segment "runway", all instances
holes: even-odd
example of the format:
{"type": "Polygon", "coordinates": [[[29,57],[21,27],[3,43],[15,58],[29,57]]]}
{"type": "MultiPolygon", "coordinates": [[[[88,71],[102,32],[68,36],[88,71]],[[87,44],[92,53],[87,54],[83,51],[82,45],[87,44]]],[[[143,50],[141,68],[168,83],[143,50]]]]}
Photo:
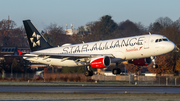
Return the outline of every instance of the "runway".
{"type": "Polygon", "coordinates": [[[165,94],[180,94],[180,87],[50,87],[42,86],[44,87],[38,86],[21,86],[23,87],[17,86],[0,86],[0,92],[10,92],[31,93],[150,93],[165,94]]]}

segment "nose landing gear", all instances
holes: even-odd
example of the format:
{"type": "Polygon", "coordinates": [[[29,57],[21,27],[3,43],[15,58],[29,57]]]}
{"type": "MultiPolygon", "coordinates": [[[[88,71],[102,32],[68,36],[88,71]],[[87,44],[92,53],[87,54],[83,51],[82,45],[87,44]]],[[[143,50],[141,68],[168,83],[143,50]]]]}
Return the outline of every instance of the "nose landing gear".
{"type": "Polygon", "coordinates": [[[158,68],[158,66],[155,62],[156,57],[155,56],[151,56],[151,57],[153,64],[152,68],[158,68]]]}

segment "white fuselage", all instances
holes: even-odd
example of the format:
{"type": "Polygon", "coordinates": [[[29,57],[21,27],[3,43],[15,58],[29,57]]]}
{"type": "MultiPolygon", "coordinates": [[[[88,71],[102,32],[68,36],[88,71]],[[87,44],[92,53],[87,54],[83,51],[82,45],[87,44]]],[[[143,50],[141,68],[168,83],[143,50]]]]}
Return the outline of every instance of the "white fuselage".
{"type": "MultiPolygon", "coordinates": [[[[50,53],[69,54],[97,54],[97,56],[105,55],[107,54],[111,54],[115,57],[111,58],[111,62],[116,62],[131,59],[146,58],[148,57],[161,55],[172,51],[175,47],[174,43],[170,41],[165,37],[161,35],[153,34],[151,35],[145,35],[129,37],[124,38],[120,38],[108,40],[92,42],[79,44],[71,45],[64,45],[60,47],[51,48],[37,51],[35,51],[37,54],[37,52],[42,53],[50,53]]],[[[76,60],[70,59],[67,57],[62,57],[62,58],[54,56],[46,57],[42,57],[38,56],[34,57],[27,57],[25,54],[24,59],[26,59],[32,61],[34,61],[46,64],[62,66],[80,66],[85,64],[78,62],[77,64],[76,60]]],[[[31,53],[32,55],[33,53],[33,52],[31,53]]]]}

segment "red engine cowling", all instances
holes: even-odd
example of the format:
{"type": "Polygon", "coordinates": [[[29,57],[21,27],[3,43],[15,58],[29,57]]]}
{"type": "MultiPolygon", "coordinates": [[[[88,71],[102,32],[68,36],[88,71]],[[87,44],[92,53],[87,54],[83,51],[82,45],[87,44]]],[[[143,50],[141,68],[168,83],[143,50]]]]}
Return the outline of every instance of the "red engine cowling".
{"type": "Polygon", "coordinates": [[[111,59],[107,56],[100,56],[102,57],[91,58],[91,59],[90,63],[91,67],[96,68],[103,68],[108,67],[111,63],[111,59]]]}
{"type": "Polygon", "coordinates": [[[150,64],[151,64],[152,61],[150,57],[148,58],[143,58],[130,60],[129,59],[128,63],[133,63],[135,65],[142,66],[146,66],[150,64]]]}

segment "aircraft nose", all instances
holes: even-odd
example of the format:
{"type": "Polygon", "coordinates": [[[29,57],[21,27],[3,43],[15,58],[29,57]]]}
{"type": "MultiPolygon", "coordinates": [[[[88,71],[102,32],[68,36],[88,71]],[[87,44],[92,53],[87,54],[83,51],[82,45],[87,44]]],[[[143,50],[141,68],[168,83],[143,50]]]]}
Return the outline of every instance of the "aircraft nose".
{"type": "Polygon", "coordinates": [[[176,47],[176,45],[172,42],[170,41],[168,45],[168,47],[169,51],[173,51],[176,47]]]}

